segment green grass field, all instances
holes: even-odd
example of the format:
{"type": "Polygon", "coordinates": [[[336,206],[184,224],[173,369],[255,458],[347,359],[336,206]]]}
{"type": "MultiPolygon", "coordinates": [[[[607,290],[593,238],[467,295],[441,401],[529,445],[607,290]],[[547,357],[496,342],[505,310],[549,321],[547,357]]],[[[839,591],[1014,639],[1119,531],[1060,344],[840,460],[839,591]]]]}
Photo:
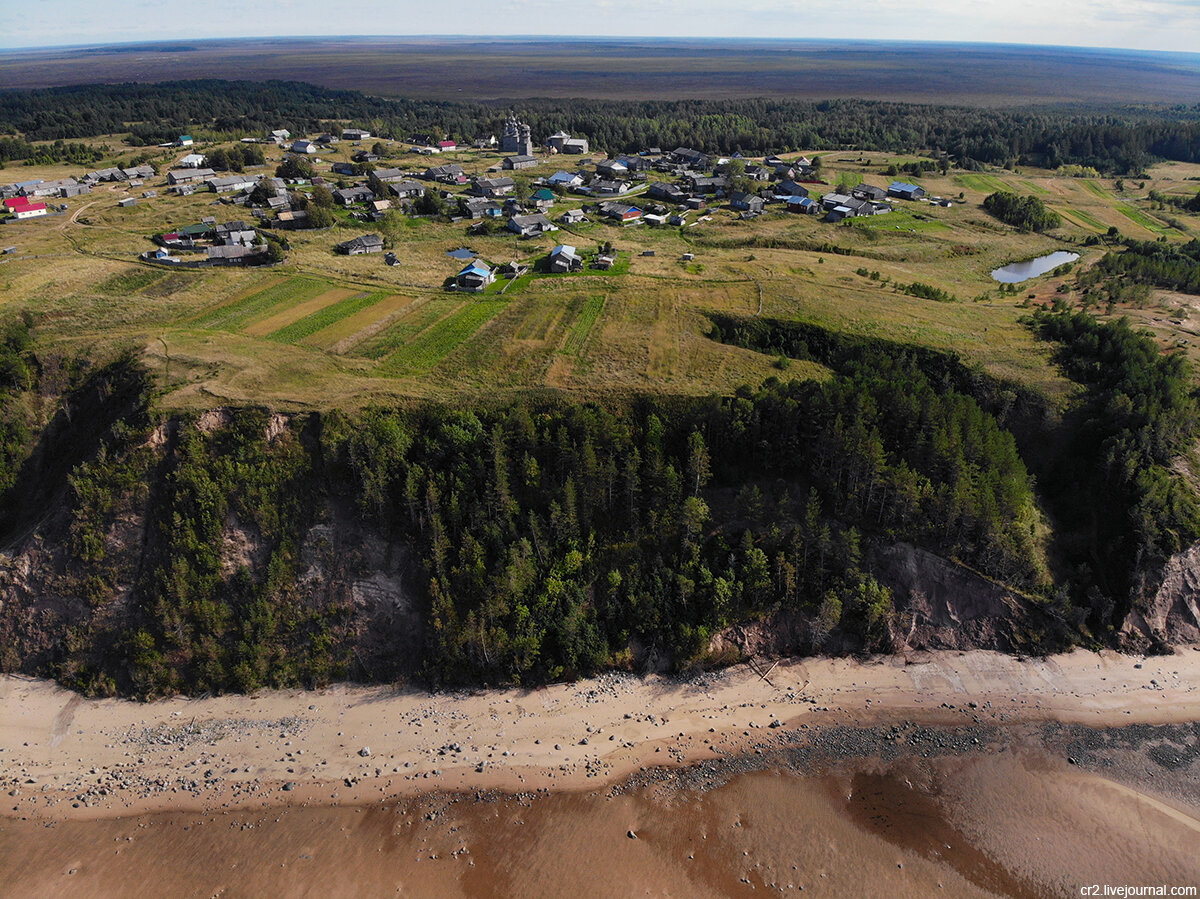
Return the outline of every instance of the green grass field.
{"type": "Polygon", "coordinates": [[[1168,234],[1170,230],[1166,225],[1153,218],[1135,207],[1119,203],[1115,207],[1116,211],[1141,227],[1158,235],[1168,234]]]}
{"type": "Polygon", "coordinates": [[[1107,200],[1111,198],[1111,194],[1095,181],[1085,178],[1075,179],[1075,181],[1080,187],[1098,198],[1107,200]]]}
{"type": "MultiPolygon", "coordinates": [[[[968,173],[954,176],[953,182],[969,189],[989,194],[999,191],[1012,191],[1015,185],[1011,183],[1006,183],[993,176],[977,173],[968,173]]],[[[1016,182],[1021,185],[1026,182],[1016,182]]]]}
{"type": "Polygon", "coordinates": [[[315,297],[329,287],[325,282],[307,278],[290,278],[225,306],[220,307],[195,321],[197,326],[205,329],[235,331],[240,329],[279,306],[294,304],[315,297]]]}
{"type": "Polygon", "coordinates": [[[376,370],[378,374],[389,376],[406,376],[422,374],[430,371],[450,353],[470,337],[506,305],[503,299],[480,299],[466,304],[461,308],[420,332],[409,341],[383,360],[376,370]]]}
{"type": "Polygon", "coordinates": [[[338,322],[377,303],[389,294],[385,291],[374,292],[353,296],[313,313],[289,325],[283,327],[266,335],[267,339],[277,342],[290,344],[297,343],[338,322]]]}
{"type": "Polygon", "coordinates": [[[577,356],[581,354],[593,329],[603,310],[605,301],[604,296],[593,296],[586,299],[562,346],[562,351],[567,354],[577,356]]]}

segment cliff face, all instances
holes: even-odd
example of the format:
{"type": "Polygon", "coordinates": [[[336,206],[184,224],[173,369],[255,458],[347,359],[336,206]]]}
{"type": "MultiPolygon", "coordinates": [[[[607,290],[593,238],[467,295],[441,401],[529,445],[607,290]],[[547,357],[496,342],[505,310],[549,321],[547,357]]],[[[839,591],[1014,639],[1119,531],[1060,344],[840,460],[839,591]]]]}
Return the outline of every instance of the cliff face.
{"type": "MultiPolygon", "coordinates": [[[[385,536],[335,496],[318,499],[303,520],[287,525],[295,545],[284,551],[255,524],[228,508],[211,549],[216,559],[211,591],[231,620],[223,627],[225,659],[237,658],[236,643],[247,640],[243,619],[273,634],[260,642],[278,646],[278,654],[262,664],[260,682],[268,682],[280,662],[313,654],[313,646],[329,657],[328,676],[387,681],[408,675],[420,666],[424,637],[422,604],[412,555],[405,542],[385,536]],[[247,583],[270,598],[271,620],[264,626],[262,613],[241,615],[247,583]]],[[[0,669],[55,677],[81,688],[105,693],[120,687],[120,672],[134,661],[130,638],[162,612],[148,570],[161,563],[161,540],[163,507],[154,495],[163,490],[160,469],[174,439],[165,426],[154,431],[142,451],[149,454],[144,481],[128,491],[120,509],[100,530],[81,539],[79,521],[64,504],[52,507],[0,552],[0,669]]],[[[212,422],[210,416],[199,421],[197,430],[210,434],[229,422],[212,422]]],[[[273,418],[265,438],[271,442],[287,429],[273,418]]],[[[309,681],[311,668],[300,666],[296,680],[309,681]]],[[[162,652],[170,658],[170,639],[162,652]]]]}
{"type": "Polygon", "coordinates": [[[892,589],[896,616],[892,631],[893,646],[898,651],[914,649],[990,649],[1010,652],[1018,648],[1016,629],[1037,612],[1033,605],[1013,592],[952,561],[906,543],[899,543],[876,551],[873,555],[873,566],[880,581],[892,589]]]}
{"type": "Polygon", "coordinates": [[[1161,582],[1153,597],[1132,610],[1125,620],[1121,633],[1127,643],[1133,646],[1146,643],[1175,645],[1200,643],[1200,543],[1171,557],[1163,568],[1161,582]]]}
{"type": "Polygon", "coordinates": [[[1025,598],[951,560],[906,543],[875,547],[868,553],[871,572],[881,584],[891,590],[893,610],[884,634],[870,647],[856,635],[847,635],[836,627],[824,633],[811,617],[795,612],[782,612],[765,621],[729,627],[715,636],[709,647],[716,655],[734,653],[745,656],[819,652],[837,654],[868,649],[897,652],[938,649],[1020,651],[1029,638],[1021,639],[1037,621],[1046,624],[1040,609],[1025,598]]]}

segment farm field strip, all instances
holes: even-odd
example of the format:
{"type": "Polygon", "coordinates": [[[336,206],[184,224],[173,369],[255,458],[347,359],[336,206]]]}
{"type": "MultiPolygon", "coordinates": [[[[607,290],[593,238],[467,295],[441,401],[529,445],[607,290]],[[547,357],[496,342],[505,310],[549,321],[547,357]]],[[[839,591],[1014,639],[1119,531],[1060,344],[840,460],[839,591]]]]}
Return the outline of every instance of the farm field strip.
{"type": "Polygon", "coordinates": [[[388,376],[399,376],[425,373],[431,370],[449,354],[472,336],[507,304],[504,300],[487,299],[470,302],[460,309],[421,332],[405,345],[398,349],[377,368],[377,373],[388,376]]]}
{"type": "Polygon", "coordinates": [[[307,278],[291,278],[216,309],[194,322],[198,327],[216,330],[238,331],[259,318],[268,315],[272,309],[285,303],[297,303],[312,299],[329,288],[325,282],[307,278]]]}
{"type": "Polygon", "coordinates": [[[405,315],[384,331],[355,348],[353,355],[362,356],[371,359],[380,359],[395,351],[421,332],[443,317],[452,313],[462,306],[464,301],[461,296],[436,298],[405,315]]]}
{"type": "Polygon", "coordinates": [[[1101,222],[1089,213],[1083,211],[1073,207],[1063,207],[1053,206],[1053,210],[1068,219],[1079,225],[1099,231],[1103,231],[1107,229],[1101,222]]]}
{"type": "Polygon", "coordinates": [[[352,294],[320,309],[269,334],[268,339],[277,342],[290,344],[298,342],[347,317],[371,307],[389,294],[386,290],[373,292],[352,294]]]}
{"type": "Polygon", "coordinates": [[[1009,190],[1010,188],[998,179],[992,176],[977,173],[959,175],[954,178],[955,182],[970,189],[985,193],[993,193],[999,191],[1009,190]]]}
{"type": "Polygon", "coordinates": [[[1047,195],[1051,192],[1046,188],[1028,180],[1022,180],[1020,183],[1032,193],[1039,195],[1047,195]]]}
{"type": "Polygon", "coordinates": [[[1099,198],[1106,200],[1111,199],[1110,194],[1098,184],[1093,181],[1086,179],[1078,179],[1076,182],[1081,188],[1099,198]]]}
{"type": "Polygon", "coordinates": [[[1159,235],[1168,234],[1168,228],[1137,208],[1123,204],[1115,204],[1116,211],[1144,229],[1159,235]]]}
{"type": "Polygon", "coordinates": [[[249,336],[259,337],[266,336],[327,306],[357,294],[353,289],[338,288],[325,292],[310,300],[298,304],[255,322],[243,330],[249,336]]]}
{"type": "Polygon", "coordinates": [[[562,353],[577,356],[581,354],[596,322],[602,313],[606,300],[605,296],[593,296],[586,299],[563,344],[562,353]]]}
{"type": "Polygon", "coordinates": [[[371,329],[379,326],[405,310],[417,298],[411,295],[399,294],[391,294],[372,305],[348,315],[301,340],[306,345],[322,347],[339,352],[365,338],[371,329]],[[334,350],[339,344],[341,349],[334,350]]]}

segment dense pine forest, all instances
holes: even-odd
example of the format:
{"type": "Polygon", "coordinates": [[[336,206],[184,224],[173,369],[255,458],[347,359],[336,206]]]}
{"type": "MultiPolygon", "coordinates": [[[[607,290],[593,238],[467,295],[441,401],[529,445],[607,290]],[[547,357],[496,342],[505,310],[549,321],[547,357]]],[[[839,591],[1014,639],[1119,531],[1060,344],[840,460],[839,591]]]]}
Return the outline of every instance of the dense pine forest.
{"type": "MultiPolygon", "coordinates": [[[[1200,162],[1200,108],[1126,108],[1098,111],[1002,110],[855,100],[806,101],[772,100],[613,101],[532,99],[518,103],[521,117],[531,125],[536,138],[563,129],[589,137],[593,147],[613,153],[687,145],[710,152],[759,154],[797,149],[864,149],[901,153],[925,150],[946,155],[964,169],[980,165],[1080,165],[1113,174],[1136,174],[1158,159],[1200,162]]],[[[387,138],[405,141],[415,134],[444,134],[461,141],[498,132],[513,103],[446,102],[385,99],[293,82],[244,82],[208,80],[151,84],[93,85],[26,91],[0,91],[0,136],[0,162],[33,158],[85,161],[93,152],[73,142],[85,137],[130,132],[130,143],[140,146],[174,140],[181,132],[205,139],[261,136],[278,127],[305,134],[336,128],[347,121],[387,138]],[[69,143],[32,145],[31,141],[61,141],[69,143]]]]}
{"type": "Polygon", "coordinates": [[[61,547],[51,586],[62,602],[35,613],[11,603],[0,612],[0,667],[54,676],[87,692],[148,696],[418,675],[430,682],[540,682],[661,659],[677,669],[725,661],[710,651],[712,636],[731,625],[787,618],[805,623],[794,652],[888,650],[897,624],[896,599],[872,567],[875,550],[903,540],[959,562],[1044,610],[1023,624],[1025,650],[1111,641],[1127,610],[1144,600],[1166,558],[1200,538],[1200,508],[1174,467],[1200,431],[1186,365],[1119,321],[1103,325],[1088,315],[1044,312],[1028,325],[1060,347],[1060,364],[1084,391],[1063,419],[1050,414],[1042,398],[969,367],[951,353],[846,335],[795,322],[715,317],[711,336],[774,355],[818,361],[831,372],[825,380],[777,379],[712,398],[649,398],[601,404],[522,401],[469,409],[439,406],[305,414],[276,427],[269,409],[234,409],[217,428],[154,412],[152,379],[132,357],[102,367],[33,355],[25,319],[5,332],[1,528],[6,545],[34,528],[61,547]],[[355,521],[404,549],[420,639],[357,651],[354,596],[336,590],[317,602],[305,588],[322,545],[311,537],[338,521],[355,521]],[[228,557],[231,522],[254,537],[254,549],[236,565],[228,557]],[[35,407],[57,391],[59,412],[39,430],[35,407]]]}

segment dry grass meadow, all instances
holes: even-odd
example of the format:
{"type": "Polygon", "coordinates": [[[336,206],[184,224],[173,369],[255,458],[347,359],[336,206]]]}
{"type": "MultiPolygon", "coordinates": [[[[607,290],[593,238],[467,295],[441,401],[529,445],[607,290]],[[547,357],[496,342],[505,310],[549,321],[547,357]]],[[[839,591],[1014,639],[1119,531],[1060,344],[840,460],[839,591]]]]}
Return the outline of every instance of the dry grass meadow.
{"type": "MultiPolygon", "coordinates": [[[[505,235],[467,235],[468,224],[398,217],[383,229],[401,263],[389,268],[380,255],[345,257],[332,253],[334,243],[381,228],[341,218],[329,231],[291,233],[288,261],[270,269],[169,270],[138,261],[152,234],[214,216],[220,221],[250,218],[247,211],[202,192],[186,198],[165,196],[163,175],[133,191],[104,184],[90,194],[67,200],[64,214],[0,227],[0,245],[17,249],[0,257],[0,314],[33,311],[41,352],[86,353],[99,359],[127,348],[142,353],[162,379],[165,406],[183,408],[254,402],[285,408],[318,408],[426,398],[482,402],[528,391],[556,391],[579,399],[640,392],[705,395],[767,378],[820,376],[819,367],[795,363],[782,373],[767,356],[709,341],[707,312],[803,319],[854,332],[955,350],[988,370],[1056,396],[1070,389],[1049,363],[1049,351],[1018,322],[1030,303],[1050,301],[1063,279],[1047,275],[1026,283],[1015,296],[1002,296],[988,273],[999,265],[1065,248],[1082,253],[1085,266],[1104,251],[1082,241],[1115,225],[1127,237],[1185,239],[1200,233],[1200,218],[1152,210],[1147,191],[1192,195],[1200,167],[1164,163],[1145,181],[1069,178],[1038,170],[937,175],[914,180],[953,206],[899,202],[896,213],[838,225],[776,211],[746,222],[722,204],[691,216],[689,226],[624,228],[593,222],[524,242],[505,235]],[[535,260],[560,241],[591,250],[609,240],[622,252],[616,271],[528,277],[478,296],[448,292],[441,285],[464,264],[446,253],[465,244],[491,263],[535,260]],[[999,187],[1038,196],[1063,216],[1064,226],[1049,235],[1021,234],[991,219],[978,204],[999,187]],[[899,293],[892,285],[915,281],[950,291],[957,302],[936,302],[899,293]],[[136,207],[118,208],[117,200],[139,196],[136,207]],[[810,249],[834,244],[846,254],[810,249]]],[[[1192,298],[1159,293],[1145,308],[1121,310],[1158,334],[1165,345],[1190,346],[1192,298]]],[[[885,166],[905,160],[885,153],[824,154],[824,178],[833,185],[843,174],[886,186],[885,166]]],[[[419,171],[432,163],[459,161],[472,173],[498,164],[499,154],[462,151],[433,159],[402,154],[387,163],[419,171]]],[[[0,180],[81,175],[77,166],[11,167],[0,180]]],[[[547,157],[531,178],[580,161],[547,157]]],[[[559,200],[550,215],[581,205],[578,198],[559,200]]],[[[322,162],[347,157],[345,144],[322,162]]],[[[163,153],[162,172],[177,154],[163,153]]]]}

